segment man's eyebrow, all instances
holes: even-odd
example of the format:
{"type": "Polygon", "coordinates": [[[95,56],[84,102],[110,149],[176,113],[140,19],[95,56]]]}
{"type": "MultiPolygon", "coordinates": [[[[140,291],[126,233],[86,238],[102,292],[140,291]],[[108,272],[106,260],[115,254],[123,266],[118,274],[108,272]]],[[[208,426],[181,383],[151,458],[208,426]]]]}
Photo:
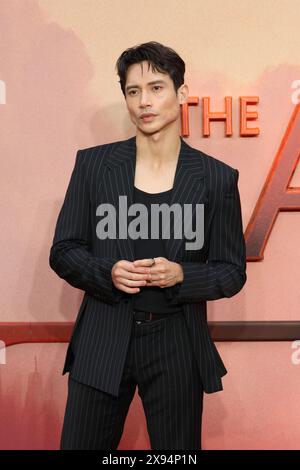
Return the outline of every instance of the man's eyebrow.
{"type": "MultiPolygon", "coordinates": [[[[147,85],[159,84],[163,84],[167,83],[163,80],[153,80],[155,81],[148,82],[147,85]]],[[[128,91],[133,88],[139,88],[139,86],[137,85],[130,85],[126,86],[126,91],[128,91]]]]}

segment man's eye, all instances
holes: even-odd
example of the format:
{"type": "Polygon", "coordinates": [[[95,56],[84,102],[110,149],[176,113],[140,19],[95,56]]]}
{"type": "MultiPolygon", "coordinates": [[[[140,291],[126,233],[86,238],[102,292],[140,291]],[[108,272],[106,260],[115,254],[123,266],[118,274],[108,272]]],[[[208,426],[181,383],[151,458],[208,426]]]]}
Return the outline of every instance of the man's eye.
{"type": "MultiPolygon", "coordinates": [[[[130,90],[129,93],[130,96],[134,96],[135,93],[136,95],[137,90],[130,90]]],[[[163,87],[159,85],[154,85],[153,88],[157,90],[155,91],[157,91],[163,87]]]]}

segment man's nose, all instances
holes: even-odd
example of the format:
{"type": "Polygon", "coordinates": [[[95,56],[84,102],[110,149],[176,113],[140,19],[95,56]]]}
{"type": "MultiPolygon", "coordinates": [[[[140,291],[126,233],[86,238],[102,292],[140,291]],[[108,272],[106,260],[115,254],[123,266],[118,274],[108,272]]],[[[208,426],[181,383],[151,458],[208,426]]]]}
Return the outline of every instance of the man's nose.
{"type": "Polygon", "coordinates": [[[142,108],[150,106],[151,108],[151,102],[149,94],[146,92],[142,92],[141,94],[140,101],[140,105],[142,108]]]}

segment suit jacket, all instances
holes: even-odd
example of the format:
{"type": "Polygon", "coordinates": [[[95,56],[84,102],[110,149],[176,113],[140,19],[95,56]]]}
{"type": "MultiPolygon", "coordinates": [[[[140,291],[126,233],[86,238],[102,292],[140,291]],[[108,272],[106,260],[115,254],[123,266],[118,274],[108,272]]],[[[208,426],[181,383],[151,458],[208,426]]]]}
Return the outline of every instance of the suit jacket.
{"type": "MultiPolygon", "coordinates": [[[[69,371],[71,376],[79,381],[116,396],[117,397],[133,323],[132,302],[133,294],[124,293],[114,286],[111,276],[111,269],[118,260],[134,260],[133,240],[120,238],[99,240],[96,233],[96,226],[99,221],[95,211],[99,204],[110,203],[117,209],[120,195],[126,195],[128,207],[134,202],[133,197],[136,156],[136,136],[125,140],[78,150],[75,164],[58,218],[49,260],[51,268],[71,285],[85,292],[72,333],[62,374],[69,371]]],[[[181,146],[170,203],[189,204],[204,204],[204,244],[200,250],[185,250],[186,238],[172,239],[173,229],[169,239],[163,239],[168,259],[181,264],[184,275],[184,282],[165,289],[167,298],[182,305],[186,324],[205,392],[212,393],[223,389],[221,378],[227,371],[211,338],[207,322],[207,301],[233,296],[239,292],[246,281],[246,254],[238,186],[238,171],[225,163],[190,146],[181,138],[181,146]]],[[[117,228],[119,219],[117,211],[117,228]]]]}

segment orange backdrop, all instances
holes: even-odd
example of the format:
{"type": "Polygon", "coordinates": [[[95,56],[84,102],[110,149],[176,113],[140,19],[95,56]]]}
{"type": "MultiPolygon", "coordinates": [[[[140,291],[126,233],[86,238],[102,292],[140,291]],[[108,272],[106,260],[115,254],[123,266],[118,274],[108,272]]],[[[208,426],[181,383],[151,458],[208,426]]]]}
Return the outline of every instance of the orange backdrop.
{"type": "MultiPolygon", "coordinates": [[[[294,109],[300,98],[299,29],[300,5],[298,1],[245,0],[241,2],[214,0],[146,0],[141,3],[124,0],[2,0],[0,4],[0,111],[1,135],[0,143],[1,231],[1,322],[74,322],[83,293],[60,280],[49,267],[48,260],[55,225],[74,163],[77,149],[127,138],[135,134],[135,130],[128,117],[115,69],[115,61],[123,50],[138,43],[155,40],[174,48],[186,62],[186,80],[192,97],[199,97],[199,104],[189,108],[189,136],[185,138],[188,143],[238,169],[244,228],[246,229],[294,109]],[[225,136],[223,122],[212,122],[210,136],[202,137],[202,97],[209,97],[213,111],[224,111],[224,96],[232,96],[232,136],[225,136]],[[258,111],[258,120],[249,123],[249,127],[260,127],[259,135],[252,137],[239,136],[239,96],[259,96],[259,103],[252,109],[258,111]]],[[[282,342],[217,342],[217,347],[229,372],[223,379],[224,392],[204,396],[203,449],[300,449],[300,364],[292,359],[292,342],[282,342]]],[[[67,343],[37,343],[7,346],[5,363],[0,364],[0,449],[58,449],[67,391],[67,376],[61,376],[67,343]]],[[[298,320],[300,304],[300,260],[299,251],[300,213],[296,211],[280,213],[270,235],[262,261],[247,263],[248,282],[238,296],[209,303],[209,321],[237,320],[241,321],[298,320]]],[[[128,416],[119,449],[149,449],[149,443],[142,406],[137,392],[128,416]]],[[[300,187],[300,170],[296,167],[290,186],[300,187]]]]}

